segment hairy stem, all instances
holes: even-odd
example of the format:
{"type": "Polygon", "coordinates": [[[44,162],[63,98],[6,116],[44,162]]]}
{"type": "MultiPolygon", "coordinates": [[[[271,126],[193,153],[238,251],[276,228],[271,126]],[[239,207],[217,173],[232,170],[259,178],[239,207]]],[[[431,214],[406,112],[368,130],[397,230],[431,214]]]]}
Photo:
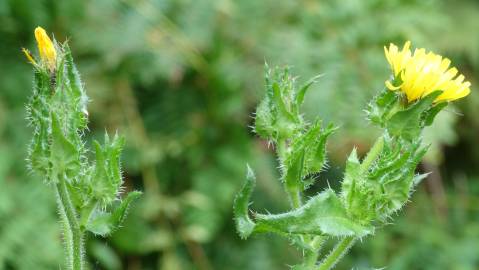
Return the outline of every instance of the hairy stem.
{"type": "MultiPolygon", "coordinates": [[[[291,203],[292,208],[299,208],[302,204],[302,198],[301,200],[302,195],[300,190],[296,187],[289,187],[285,185],[285,189],[288,194],[289,199],[291,203]]],[[[288,144],[286,139],[279,139],[277,143],[277,153],[279,160],[281,169],[282,168],[286,168],[286,164],[284,164],[286,158],[286,154],[288,150],[288,144]]],[[[283,173],[285,173],[284,170],[283,173]]]]}
{"type": "Polygon", "coordinates": [[[323,236],[315,236],[310,240],[308,239],[309,244],[312,249],[305,252],[304,260],[304,264],[309,268],[311,269],[315,266],[318,259],[319,253],[321,249],[322,244],[324,243],[325,239],[323,236]]]}
{"type": "Polygon", "coordinates": [[[345,237],[339,242],[338,243],[331,252],[320,264],[315,270],[328,270],[332,269],[349,250],[353,245],[357,238],[353,237],[345,237]]]}
{"type": "Polygon", "coordinates": [[[84,270],[83,256],[84,252],[83,241],[83,233],[80,228],[78,221],[78,217],[75,209],[71,201],[68,189],[66,185],[66,181],[63,177],[56,185],[57,194],[59,199],[60,209],[62,218],[64,223],[65,237],[65,243],[67,255],[67,268],[71,270],[84,270]]]}
{"type": "Polygon", "coordinates": [[[301,207],[302,204],[301,199],[301,195],[299,191],[300,190],[294,189],[288,189],[288,191],[291,203],[293,208],[297,208],[301,207]]]}

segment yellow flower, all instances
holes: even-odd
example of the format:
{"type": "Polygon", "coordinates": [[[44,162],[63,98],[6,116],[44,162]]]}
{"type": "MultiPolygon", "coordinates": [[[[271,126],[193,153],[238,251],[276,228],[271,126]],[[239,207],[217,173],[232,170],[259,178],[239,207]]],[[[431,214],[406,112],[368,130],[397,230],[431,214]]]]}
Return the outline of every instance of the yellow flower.
{"type": "Polygon", "coordinates": [[[410,50],[410,41],[405,43],[402,51],[398,51],[398,47],[391,43],[388,49],[384,48],[386,57],[392,69],[394,76],[394,81],[386,81],[386,87],[392,90],[396,90],[400,89],[406,96],[409,102],[419,99],[435,91],[440,90],[444,92],[436,98],[435,102],[448,101],[452,101],[467,96],[470,92],[471,83],[467,81],[464,82],[465,77],[461,74],[456,77],[458,70],[454,67],[449,67],[452,62],[448,59],[431,52],[426,53],[426,49],[415,49],[413,55],[410,50]]]}
{"type": "Polygon", "coordinates": [[[404,44],[402,51],[398,51],[398,47],[395,45],[391,43],[388,50],[385,45],[384,49],[386,57],[391,66],[392,71],[393,69],[394,76],[397,76],[404,67],[404,65],[408,62],[411,57],[411,52],[409,48],[410,48],[411,43],[412,42],[408,41],[404,44]]]}
{"type": "Polygon", "coordinates": [[[44,29],[40,27],[37,27],[34,32],[37,43],[40,56],[40,57],[42,61],[48,68],[52,73],[55,70],[56,66],[56,50],[54,45],[44,29]]]}

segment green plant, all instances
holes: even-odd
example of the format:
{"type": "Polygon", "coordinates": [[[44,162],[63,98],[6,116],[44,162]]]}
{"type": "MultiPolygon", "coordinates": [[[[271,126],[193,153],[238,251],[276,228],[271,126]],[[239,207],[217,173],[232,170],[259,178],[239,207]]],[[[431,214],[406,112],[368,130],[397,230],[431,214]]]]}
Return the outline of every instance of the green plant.
{"type": "Polygon", "coordinates": [[[106,133],[104,146],[94,140],[95,162],[89,161],[87,148],[82,137],[87,127],[88,113],[86,108],[88,100],[67,43],[60,44],[51,41],[43,28],[37,27],[35,32],[40,58],[38,62],[29,51],[24,48],[24,53],[33,66],[35,72],[33,93],[27,106],[28,119],[33,129],[33,139],[30,145],[28,162],[31,169],[44,177],[46,183],[55,189],[62,226],[67,268],[77,270],[86,269],[84,257],[84,235],[88,231],[105,237],[118,228],[124,219],[129,205],[141,193],[136,191],[128,193],[125,199],[120,200],[119,195],[123,184],[120,166],[120,154],[125,141],[118,134],[111,138],[106,133]]]}
{"type": "Polygon", "coordinates": [[[281,181],[290,201],[292,210],[279,214],[249,214],[249,202],[255,183],[255,175],[248,165],[247,182],[235,199],[234,208],[236,227],[241,237],[245,238],[254,233],[274,232],[287,238],[303,252],[304,261],[292,268],[298,270],[331,270],[348,251],[358,239],[374,234],[375,229],[384,225],[391,220],[393,214],[401,209],[408,200],[414,188],[428,174],[415,174],[416,167],[428,149],[428,145],[423,145],[421,132],[427,126],[431,125],[435,117],[449,102],[469,95],[470,82],[464,82],[464,75],[457,76],[457,69],[449,68],[450,60],[419,48],[412,55],[408,41],[401,52],[394,44],[384,50],[393,72],[391,80],[386,81],[386,87],[368,105],[368,120],[384,130],[361,162],[354,148],[347,161],[340,193],[329,188],[308,199],[304,199],[304,193],[314,182],[326,163],[326,141],[336,128],[331,124],[324,127],[320,119],[308,124],[303,118],[300,109],[308,89],[317,78],[312,79],[298,89],[295,80],[289,73],[289,68],[266,68],[266,94],[256,109],[255,132],[275,145],[281,171],[281,181]],[[339,238],[335,247],[317,263],[321,247],[325,240],[339,238]]]}

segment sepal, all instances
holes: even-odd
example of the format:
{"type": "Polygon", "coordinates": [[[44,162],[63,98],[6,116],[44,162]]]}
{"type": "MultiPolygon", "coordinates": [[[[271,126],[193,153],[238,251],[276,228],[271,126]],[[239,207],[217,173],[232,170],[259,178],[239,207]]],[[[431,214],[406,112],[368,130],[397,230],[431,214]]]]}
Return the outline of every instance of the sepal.
{"type": "Polygon", "coordinates": [[[411,141],[419,137],[422,130],[427,123],[432,123],[434,116],[444,107],[441,105],[433,105],[434,101],[443,91],[436,91],[420,99],[414,103],[408,106],[404,109],[397,112],[386,122],[386,128],[391,135],[403,137],[405,140],[411,141]],[[439,109],[432,110],[435,106],[439,109]]]}
{"type": "Polygon", "coordinates": [[[446,102],[435,103],[436,98],[443,93],[440,91],[435,91],[423,97],[412,103],[408,103],[404,96],[395,91],[384,89],[379,95],[375,97],[369,105],[367,111],[369,120],[375,124],[386,129],[388,133],[394,136],[399,136],[409,141],[418,138],[423,128],[432,124],[435,117],[448,103],[446,102]]]}

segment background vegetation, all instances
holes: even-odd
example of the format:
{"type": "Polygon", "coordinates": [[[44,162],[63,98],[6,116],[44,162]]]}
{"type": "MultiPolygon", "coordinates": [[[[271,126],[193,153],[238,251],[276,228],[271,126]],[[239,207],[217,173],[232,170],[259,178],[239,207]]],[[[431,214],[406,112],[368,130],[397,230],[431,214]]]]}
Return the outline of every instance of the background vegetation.
{"type": "Polygon", "coordinates": [[[61,262],[60,238],[53,192],[36,176],[27,172],[24,160],[31,131],[26,125],[24,106],[31,90],[32,70],[19,49],[23,46],[34,50],[33,29],[40,24],[61,41],[68,39],[91,101],[89,108],[91,124],[88,140],[102,136],[105,126],[109,132],[117,130],[126,135],[127,144],[123,159],[127,188],[144,190],[144,196],[134,206],[124,226],[108,241],[92,237],[88,239],[89,259],[93,269],[200,269],[287,269],[298,257],[297,251],[278,237],[260,236],[242,242],[234,230],[231,213],[233,196],[243,181],[248,161],[258,174],[259,185],[254,197],[256,209],[285,210],[287,203],[277,181],[275,157],[267,144],[254,136],[249,127],[257,100],[263,93],[263,63],[290,64],[303,81],[316,74],[325,74],[306,97],[307,116],[318,115],[343,127],[330,140],[329,151],[332,156],[329,169],[317,184],[337,186],[346,155],[354,145],[365,151],[378,131],[363,120],[366,102],[381,88],[389,72],[382,47],[390,42],[401,43],[409,39],[415,46],[429,48],[450,58],[473,84],[471,95],[440,115],[441,120],[426,134],[433,147],[421,166],[422,171],[433,171],[395,222],[357,245],[338,269],[366,269],[386,267],[390,269],[479,269],[479,132],[477,79],[479,75],[479,2],[472,0],[441,1],[437,0],[359,0],[337,1],[215,0],[86,0],[0,0],[0,269],[58,269],[61,262]]]}

